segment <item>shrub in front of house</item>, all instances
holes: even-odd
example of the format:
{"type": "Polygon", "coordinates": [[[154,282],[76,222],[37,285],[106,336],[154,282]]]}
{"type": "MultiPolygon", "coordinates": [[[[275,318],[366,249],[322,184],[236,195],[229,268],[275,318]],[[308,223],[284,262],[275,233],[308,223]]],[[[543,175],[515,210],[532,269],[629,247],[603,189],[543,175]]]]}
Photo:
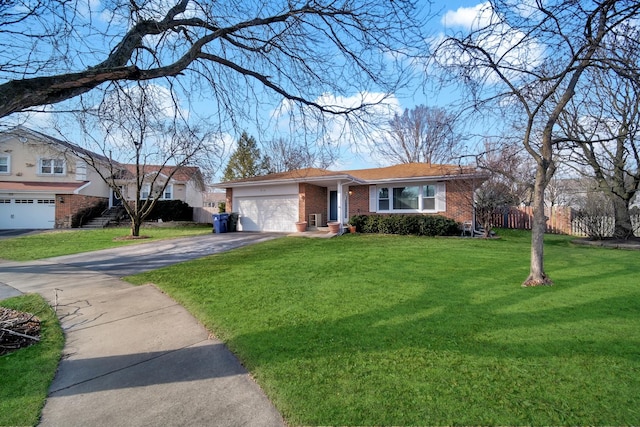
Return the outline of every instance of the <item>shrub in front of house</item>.
{"type": "Polygon", "coordinates": [[[356,231],[364,233],[394,234],[407,235],[430,236],[447,236],[458,235],[460,232],[459,224],[453,220],[440,215],[413,215],[393,214],[387,215],[373,214],[371,215],[356,215],[350,218],[350,224],[356,226],[356,231]]]}
{"type": "Polygon", "coordinates": [[[146,218],[147,221],[156,221],[160,219],[163,221],[193,221],[193,208],[183,201],[177,200],[159,200],[150,214],[146,218]]]}

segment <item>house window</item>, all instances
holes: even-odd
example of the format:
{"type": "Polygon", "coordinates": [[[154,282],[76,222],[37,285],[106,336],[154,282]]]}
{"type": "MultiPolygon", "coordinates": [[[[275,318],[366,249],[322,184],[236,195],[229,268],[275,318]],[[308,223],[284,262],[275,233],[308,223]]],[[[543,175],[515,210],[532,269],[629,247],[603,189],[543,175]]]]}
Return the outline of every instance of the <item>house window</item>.
{"type": "Polygon", "coordinates": [[[87,164],[83,161],[77,161],[76,164],[76,175],[75,179],[79,181],[83,181],[87,179],[87,164]]]}
{"type": "Polygon", "coordinates": [[[1,157],[0,155],[0,174],[8,174],[10,171],[10,157],[6,155],[2,155],[1,157]]]}
{"type": "Polygon", "coordinates": [[[385,187],[379,189],[378,196],[378,210],[389,210],[390,207],[389,202],[389,189],[385,187]]]}
{"type": "Polygon", "coordinates": [[[65,163],[64,159],[40,159],[39,164],[39,174],[44,175],[65,175],[65,163]]]}
{"type": "Polygon", "coordinates": [[[150,190],[151,186],[150,184],[144,184],[141,189],[141,193],[140,198],[144,200],[149,198],[150,194],[150,190]]]}
{"type": "MultiPolygon", "coordinates": [[[[147,199],[151,197],[155,197],[160,194],[162,189],[162,185],[153,185],[153,192],[151,192],[151,184],[144,184],[141,189],[141,199],[147,199]]],[[[159,200],[169,200],[173,199],[173,186],[168,184],[159,200]]]]}
{"type": "Polygon", "coordinates": [[[436,200],[435,196],[436,192],[436,185],[424,185],[422,188],[422,210],[436,210],[436,200]]]}
{"type": "Polygon", "coordinates": [[[426,184],[422,185],[405,186],[391,187],[378,187],[377,192],[377,210],[381,212],[432,212],[437,210],[437,194],[438,190],[436,184],[426,184]]]}
{"type": "Polygon", "coordinates": [[[410,187],[397,187],[393,188],[393,210],[418,210],[418,196],[420,191],[418,186],[412,186],[410,187]]]}
{"type": "Polygon", "coordinates": [[[163,199],[168,200],[174,199],[173,198],[173,186],[168,184],[164,191],[163,198],[163,199]]]}

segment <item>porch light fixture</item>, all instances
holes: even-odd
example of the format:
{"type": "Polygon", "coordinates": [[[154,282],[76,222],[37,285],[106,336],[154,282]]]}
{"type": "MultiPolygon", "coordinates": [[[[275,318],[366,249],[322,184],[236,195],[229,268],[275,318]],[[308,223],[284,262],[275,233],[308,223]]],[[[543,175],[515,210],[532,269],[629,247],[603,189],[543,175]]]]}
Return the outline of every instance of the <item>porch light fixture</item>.
{"type": "Polygon", "coordinates": [[[349,196],[353,195],[353,190],[349,190],[348,192],[349,196]]]}
{"type": "Polygon", "coordinates": [[[60,196],[59,195],[58,202],[62,204],[63,202],[64,204],[64,197],[60,196]]]}

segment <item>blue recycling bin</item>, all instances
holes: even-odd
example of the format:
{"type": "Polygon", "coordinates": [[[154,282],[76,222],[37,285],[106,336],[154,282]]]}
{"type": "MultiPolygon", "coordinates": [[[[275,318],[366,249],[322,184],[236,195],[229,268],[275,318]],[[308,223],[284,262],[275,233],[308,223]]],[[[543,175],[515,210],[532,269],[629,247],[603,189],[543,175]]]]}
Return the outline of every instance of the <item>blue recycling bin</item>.
{"type": "Polygon", "coordinates": [[[225,213],[222,213],[218,214],[213,214],[213,231],[216,233],[226,233],[227,229],[229,214],[225,213]]]}

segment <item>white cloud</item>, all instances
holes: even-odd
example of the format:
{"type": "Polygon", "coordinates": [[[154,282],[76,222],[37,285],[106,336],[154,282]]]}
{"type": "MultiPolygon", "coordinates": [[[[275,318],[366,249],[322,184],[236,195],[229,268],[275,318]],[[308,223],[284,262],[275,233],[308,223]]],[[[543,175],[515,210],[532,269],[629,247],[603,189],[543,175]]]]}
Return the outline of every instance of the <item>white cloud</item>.
{"type": "Polygon", "coordinates": [[[35,130],[40,131],[45,133],[52,128],[54,121],[52,113],[55,113],[53,106],[49,105],[42,106],[40,111],[33,111],[13,114],[3,119],[4,125],[13,126],[22,125],[35,130]]]}
{"type": "Polygon", "coordinates": [[[467,30],[471,30],[484,27],[490,24],[494,18],[494,12],[489,2],[484,2],[472,7],[461,7],[454,11],[453,10],[447,11],[441,19],[442,25],[446,27],[461,27],[467,30]]]}
{"type": "MultiPolygon", "coordinates": [[[[462,32],[472,34],[473,43],[490,54],[502,69],[503,73],[511,78],[516,78],[519,70],[530,69],[539,65],[544,59],[545,50],[543,45],[517,28],[512,27],[494,11],[489,1],[473,6],[446,12],[441,21],[446,28],[461,28],[462,32]]],[[[455,43],[447,43],[446,34],[442,33],[431,41],[431,46],[440,46],[438,61],[448,66],[460,65],[465,66],[473,65],[476,60],[468,53],[459,51],[455,43]]],[[[485,74],[494,72],[481,66],[484,58],[481,57],[475,66],[476,78],[496,82],[498,76],[485,74]]],[[[523,3],[517,5],[517,13],[522,16],[533,16],[535,7],[528,0],[523,3]]]]}
{"type": "Polygon", "coordinates": [[[313,138],[316,144],[329,148],[337,160],[332,167],[336,168],[368,167],[375,163],[379,163],[379,159],[374,158],[372,147],[379,138],[391,117],[402,110],[398,97],[390,96],[377,92],[368,92],[364,91],[349,96],[345,96],[326,93],[316,98],[314,102],[332,111],[341,112],[352,110],[348,116],[328,113],[321,114],[312,107],[304,107],[300,108],[285,99],[278,108],[272,112],[272,118],[280,132],[287,133],[295,138],[313,138]]]}

